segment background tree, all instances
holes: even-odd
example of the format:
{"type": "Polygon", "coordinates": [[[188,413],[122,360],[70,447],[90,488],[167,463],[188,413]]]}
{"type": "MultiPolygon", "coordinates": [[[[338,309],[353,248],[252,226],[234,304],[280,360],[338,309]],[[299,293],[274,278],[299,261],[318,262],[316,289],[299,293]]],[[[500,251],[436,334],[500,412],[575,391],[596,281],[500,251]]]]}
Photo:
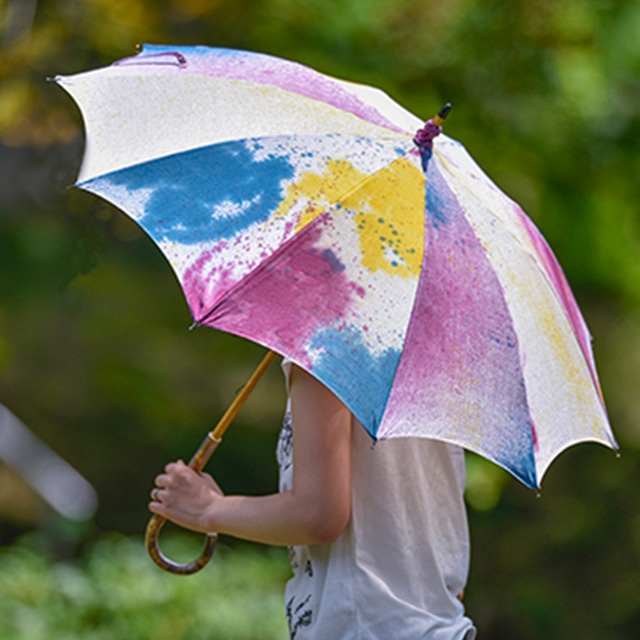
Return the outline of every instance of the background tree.
{"type": "MultiPolygon", "coordinates": [[[[100,66],[133,53],[138,42],[164,42],[249,48],[297,60],[334,76],[377,85],[426,120],[447,100],[455,105],[446,132],[461,141],[499,186],[525,208],[544,233],[564,267],[593,332],[603,388],[622,453],[620,461],[603,448],[583,444],[562,455],[550,468],[540,500],[488,463],[470,456],[468,495],[474,545],[471,582],[466,603],[484,638],[634,638],[640,625],[640,500],[638,496],[640,425],[640,216],[637,210],[639,188],[640,6],[631,0],[539,0],[448,0],[219,0],[0,0],[0,400],[95,484],[102,500],[93,535],[112,530],[136,535],[146,524],[145,504],[153,476],[167,459],[190,455],[260,357],[260,348],[209,330],[186,331],[191,320],[172,272],[150,241],[124,215],[94,197],[69,189],[83,155],[81,117],[67,96],[44,78],[100,66]]],[[[243,412],[212,463],[227,490],[261,492],[275,487],[273,451],[283,400],[279,374],[274,369],[243,412]]],[[[5,543],[16,529],[3,524],[5,543]]]]}

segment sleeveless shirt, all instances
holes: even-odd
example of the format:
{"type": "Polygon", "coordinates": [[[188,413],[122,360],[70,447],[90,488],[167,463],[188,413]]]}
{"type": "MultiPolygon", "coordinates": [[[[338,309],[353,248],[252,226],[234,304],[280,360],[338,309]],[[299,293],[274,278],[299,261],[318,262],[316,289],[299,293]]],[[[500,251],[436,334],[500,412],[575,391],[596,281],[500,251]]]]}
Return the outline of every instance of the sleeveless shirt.
{"type": "MultiPolygon", "coordinates": [[[[291,640],[475,640],[476,631],[457,596],[463,589],[468,575],[470,543],[464,499],[464,452],[460,448],[429,439],[403,438],[374,442],[358,422],[352,417],[351,455],[352,513],[346,529],[333,544],[289,547],[293,576],[286,585],[285,606],[291,640]]],[[[280,492],[291,489],[293,472],[291,413],[289,402],[277,446],[280,492]]],[[[288,379],[289,363],[284,362],[283,367],[288,379]]]]}

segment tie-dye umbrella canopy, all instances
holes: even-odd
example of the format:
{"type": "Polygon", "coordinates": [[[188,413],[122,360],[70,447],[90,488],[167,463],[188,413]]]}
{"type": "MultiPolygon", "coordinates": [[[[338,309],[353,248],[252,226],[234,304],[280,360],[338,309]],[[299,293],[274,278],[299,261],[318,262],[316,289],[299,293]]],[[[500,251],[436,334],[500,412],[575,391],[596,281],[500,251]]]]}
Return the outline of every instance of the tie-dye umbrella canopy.
{"type": "Polygon", "coordinates": [[[441,134],[433,121],[426,125],[377,89],[334,79],[301,65],[261,54],[212,48],[145,46],[139,54],[102,69],[57,79],[78,102],[86,122],[86,151],[77,186],[111,201],[139,223],[161,248],[177,275],[196,323],[246,337],[293,360],[337,393],[373,438],[430,437],[461,445],[501,465],[530,487],[537,487],[552,460],[570,444],[591,440],[615,447],[599,387],[587,328],[557,261],[531,220],[489,180],[459,143],[441,134]]]}

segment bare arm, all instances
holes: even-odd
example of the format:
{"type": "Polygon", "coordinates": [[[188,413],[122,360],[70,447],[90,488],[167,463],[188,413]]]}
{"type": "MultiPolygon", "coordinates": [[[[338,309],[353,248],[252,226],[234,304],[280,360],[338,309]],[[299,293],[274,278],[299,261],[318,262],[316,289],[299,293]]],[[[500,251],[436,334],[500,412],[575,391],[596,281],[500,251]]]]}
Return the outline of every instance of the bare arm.
{"type": "Polygon", "coordinates": [[[210,476],[196,473],[181,462],[168,464],[165,472],[156,478],[160,501],[152,501],[149,506],[152,511],[187,528],[203,532],[215,531],[241,538],[274,545],[294,545],[332,542],[342,533],[351,515],[350,443],[351,414],[341,401],[314,378],[294,365],[290,381],[293,439],[293,487],[290,491],[260,497],[238,496],[224,496],[210,476]]]}

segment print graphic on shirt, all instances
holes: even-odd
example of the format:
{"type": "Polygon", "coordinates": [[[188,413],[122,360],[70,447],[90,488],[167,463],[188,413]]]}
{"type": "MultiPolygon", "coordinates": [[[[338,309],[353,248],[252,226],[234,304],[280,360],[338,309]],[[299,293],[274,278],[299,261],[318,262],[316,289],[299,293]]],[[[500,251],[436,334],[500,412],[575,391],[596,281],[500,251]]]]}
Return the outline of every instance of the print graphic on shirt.
{"type": "Polygon", "coordinates": [[[295,597],[293,597],[287,602],[286,609],[286,616],[288,621],[290,633],[290,639],[294,640],[300,628],[308,626],[312,623],[312,618],[313,616],[311,608],[306,608],[311,599],[311,595],[308,595],[300,604],[296,605],[295,602],[295,597]]]}
{"type": "Polygon", "coordinates": [[[292,423],[290,410],[287,410],[284,417],[277,444],[276,456],[280,469],[280,473],[290,468],[292,464],[292,423]]]}
{"type": "Polygon", "coordinates": [[[296,551],[294,547],[288,546],[287,548],[291,567],[293,572],[296,573],[299,567],[298,556],[296,551]]]}
{"type": "Polygon", "coordinates": [[[310,577],[313,577],[313,566],[311,560],[309,559],[306,564],[305,566],[304,573],[310,577]]]}
{"type": "MultiPolygon", "coordinates": [[[[302,592],[290,598],[286,604],[286,615],[290,632],[290,638],[294,640],[301,628],[310,626],[314,617],[313,610],[311,605],[313,592],[312,583],[314,572],[312,562],[303,548],[291,546],[288,549],[292,571],[297,578],[303,578],[302,592]]],[[[281,490],[290,488],[291,476],[293,465],[292,436],[292,426],[291,413],[288,409],[284,417],[278,440],[276,451],[276,456],[280,470],[281,484],[281,490]]]]}

